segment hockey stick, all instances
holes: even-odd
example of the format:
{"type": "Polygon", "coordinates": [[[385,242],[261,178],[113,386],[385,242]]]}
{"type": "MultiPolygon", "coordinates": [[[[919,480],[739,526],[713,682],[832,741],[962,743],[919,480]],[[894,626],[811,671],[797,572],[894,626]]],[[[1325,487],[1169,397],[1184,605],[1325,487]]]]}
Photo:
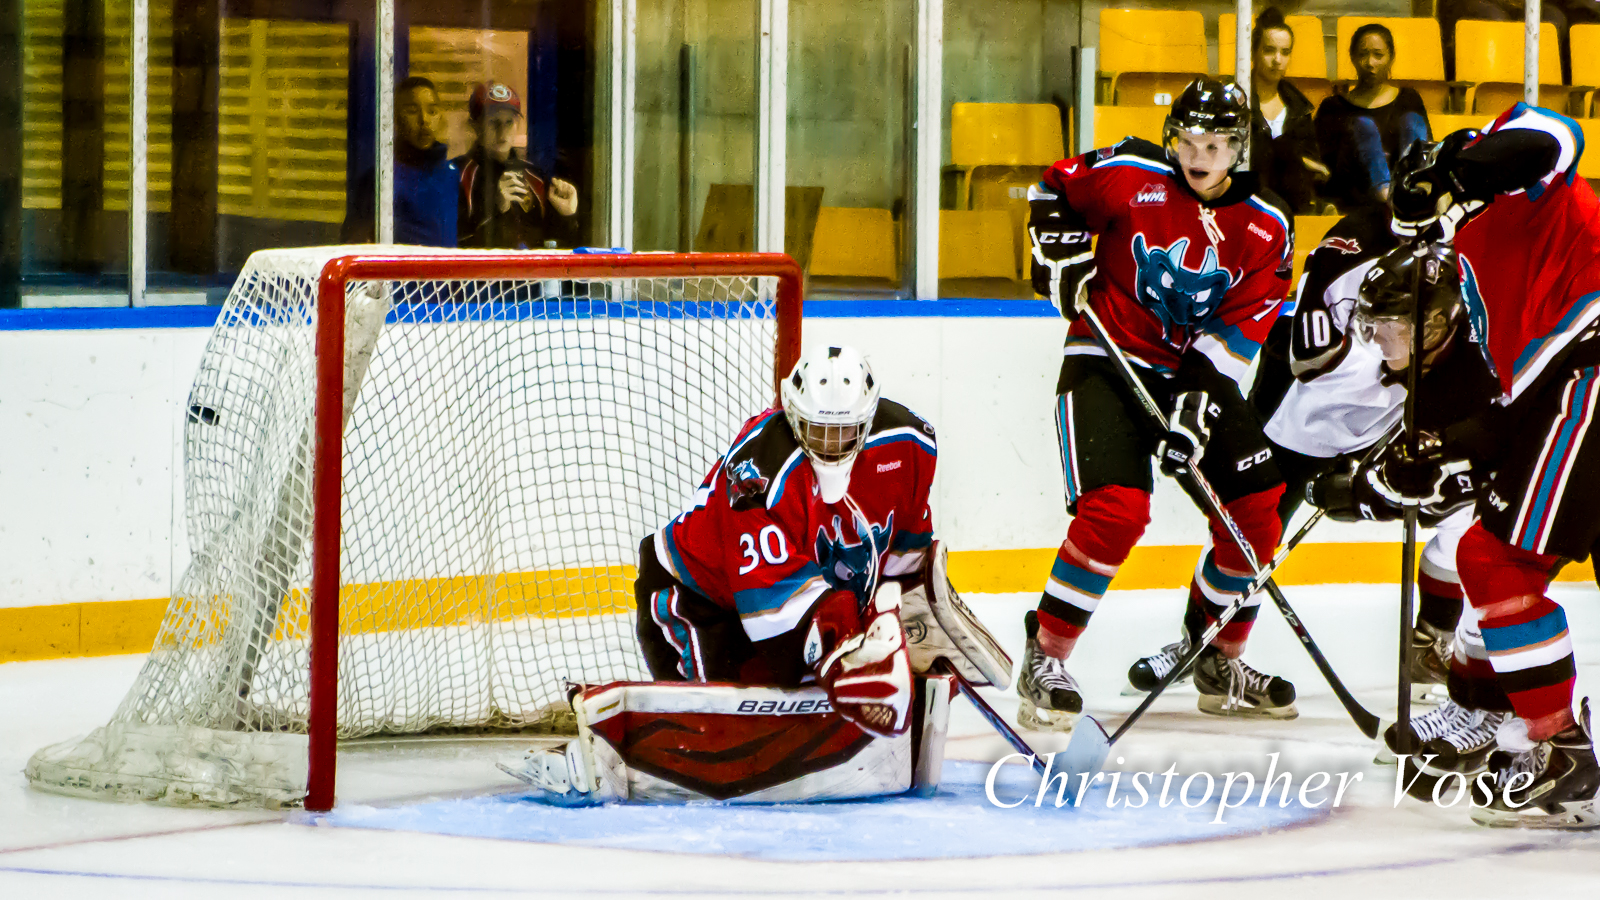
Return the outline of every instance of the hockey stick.
{"type": "MultiPolygon", "coordinates": [[[[1271,570],[1263,570],[1257,561],[1253,549],[1192,458],[1187,466],[1191,487],[1201,495],[1203,507],[1225,527],[1252,571],[1252,591],[1258,582],[1265,586],[1358,726],[1369,738],[1377,736],[1380,721],[1357,702],[1337,677],[1305,627],[1271,579],[1271,570]]],[[[1163,691],[1180,677],[1242,607],[1249,592],[1240,594],[1133,712],[1119,726],[1116,732],[1108,737],[1103,726],[1094,717],[1086,715],[1080,719],[1066,753],[1067,770],[1075,776],[1098,771],[1109,752],[1110,746],[1136,722],[1163,691]],[[1081,727],[1086,719],[1092,728],[1081,727]]],[[[1134,393],[1149,416],[1165,431],[1168,425],[1167,419],[1114,341],[1093,309],[1085,306],[1080,311],[1127,387],[1134,393]]],[[[1296,537],[1296,542],[1310,531],[1304,526],[1296,537]]],[[[1281,554],[1273,559],[1274,569],[1286,556],[1281,554]]]]}
{"type": "MultiPolygon", "coordinates": [[[[1395,754],[1401,758],[1411,752],[1412,731],[1410,727],[1411,679],[1417,531],[1419,523],[1420,503],[1409,502],[1404,505],[1396,721],[1406,727],[1396,727],[1395,754]]],[[[1411,286],[1413,303],[1411,353],[1406,375],[1406,395],[1403,402],[1403,426],[1408,456],[1413,460],[1419,457],[1420,437],[1416,422],[1417,391],[1419,386],[1423,349],[1424,317],[1420,293],[1423,266],[1415,265],[1411,286]]]]}
{"type": "Polygon", "coordinates": [[[959,692],[965,696],[984,719],[993,727],[996,732],[1020,754],[1029,758],[1031,766],[1042,776],[1047,773],[1046,767],[1039,755],[1014,728],[981,697],[975,688],[948,659],[939,658],[934,667],[936,671],[952,676],[959,692]]]}

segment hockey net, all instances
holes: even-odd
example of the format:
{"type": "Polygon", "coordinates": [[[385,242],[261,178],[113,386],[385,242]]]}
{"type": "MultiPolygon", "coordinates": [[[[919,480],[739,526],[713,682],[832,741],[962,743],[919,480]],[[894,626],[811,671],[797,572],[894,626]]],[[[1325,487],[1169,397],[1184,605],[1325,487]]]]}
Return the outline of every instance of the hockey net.
{"type": "Polygon", "coordinates": [[[260,252],[252,256],[222,309],[188,399],[184,428],[186,525],[192,558],[175,591],[149,659],[110,723],[81,738],[36,752],[25,772],[37,787],[79,795],[186,805],[326,808],[332,801],[334,739],[446,730],[559,729],[566,683],[648,678],[634,635],[632,583],[639,541],[689,505],[692,493],[743,421],[774,402],[775,382],[799,353],[800,279],[794,263],[783,255],[440,253],[411,248],[344,247],[260,252]]]}

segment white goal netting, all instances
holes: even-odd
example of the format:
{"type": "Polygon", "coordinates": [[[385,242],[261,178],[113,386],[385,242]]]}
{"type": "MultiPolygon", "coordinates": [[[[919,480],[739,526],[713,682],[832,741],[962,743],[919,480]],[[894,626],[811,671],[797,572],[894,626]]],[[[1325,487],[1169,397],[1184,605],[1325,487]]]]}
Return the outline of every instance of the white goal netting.
{"type": "MultiPolygon", "coordinates": [[[[562,706],[564,683],[647,678],[634,635],[632,584],[638,542],[680,511],[743,420],[772,404],[777,332],[774,278],[694,274],[664,278],[453,280],[447,266],[411,281],[352,282],[347,289],[339,619],[338,732],[342,738],[439,730],[537,728],[562,706]]],[[[26,767],[29,780],[46,789],[108,798],[205,805],[293,805],[305,794],[317,281],[326,261],[377,247],[260,252],[252,256],[221,312],[187,402],[184,430],[186,519],[192,562],[181,578],[148,661],[110,723],[84,738],[40,750],[26,767]]]]}

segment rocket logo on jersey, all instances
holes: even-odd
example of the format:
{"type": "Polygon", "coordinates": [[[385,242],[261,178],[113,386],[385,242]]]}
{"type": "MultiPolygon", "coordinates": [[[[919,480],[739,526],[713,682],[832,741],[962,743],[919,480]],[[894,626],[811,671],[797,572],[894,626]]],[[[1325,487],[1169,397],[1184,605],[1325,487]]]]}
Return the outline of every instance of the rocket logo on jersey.
{"type": "Polygon", "coordinates": [[[1190,242],[1186,236],[1167,247],[1148,247],[1143,232],[1134,235],[1132,246],[1136,267],[1136,292],[1138,299],[1162,320],[1164,338],[1170,339],[1175,332],[1203,322],[1219,305],[1234,281],[1233,277],[1219,266],[1215,248],[1208,246],[1199,269],[1187,269],[1183,261],[1190,242]]]}
{"type": "Polygon", "coordinates": [[[1486,308],[1476,276],[1470,261],[1464,256],[1458,256],[1461,285],[1461,297],[1468,314],[1469,325],[1473,340],[1477,343],[1491,374],[1498,379],[1499,375],[1488,349],[1488,318],[1486,308]]]}
{"type": "Polygon", "coordinates": [[[879,554],[887,548],[889,536],[893,533],[893,511],[881,527],[858,517],[854,522],[857,534],[870,534],[870,540],[849,541],[842,534],[842,519],[836,515],[833,520],[833,537],[829,536],[826,527],[818,529],[815,547],[815,559],[831,589],[851,591],[862,605],[870,603],[872,589],[878,577],[879,554]]]}

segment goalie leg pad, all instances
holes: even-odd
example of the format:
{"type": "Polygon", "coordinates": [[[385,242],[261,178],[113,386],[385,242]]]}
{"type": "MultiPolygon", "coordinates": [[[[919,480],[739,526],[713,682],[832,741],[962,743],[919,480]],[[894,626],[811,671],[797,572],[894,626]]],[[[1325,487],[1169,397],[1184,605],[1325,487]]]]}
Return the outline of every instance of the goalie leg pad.
{"type": "Polygon", "coordinates": [[[907,637],[913,671],[919,675],[929,673],[940,658],[950,662],[966,681],[975,685],[993,685],[1004,691],[1009,687],[1013,662],[996,639],[960,598],[947,574],[947,552],[942,542],[935,541],[929,549],[929,560],[922,583],[904,592],[901,603],[901,617],[907,637]]]}
{"type": "MultiPolygon", "coordinates": [[[[861,798],[902,793],[913,787],[913,732],[890,738],[876,738],[834,712],[825,692],[818,688],[784,689],[717,684],[623,682],[584,690],[572,701],[580,723],[582,751],[588,754],[596,797],[606,800],[677,802],[712,799],[738,803],[815,801],[861,798]]],[[[941,761],[947,691],[936,714],[923,716],[936,722],[937,751],[941,761]]],[[[928,733],[921,734],[924,746],[935,746],[928,733]]],[[[927,771],[933,760],[925,757],[918,768],[927,771]]]]}

